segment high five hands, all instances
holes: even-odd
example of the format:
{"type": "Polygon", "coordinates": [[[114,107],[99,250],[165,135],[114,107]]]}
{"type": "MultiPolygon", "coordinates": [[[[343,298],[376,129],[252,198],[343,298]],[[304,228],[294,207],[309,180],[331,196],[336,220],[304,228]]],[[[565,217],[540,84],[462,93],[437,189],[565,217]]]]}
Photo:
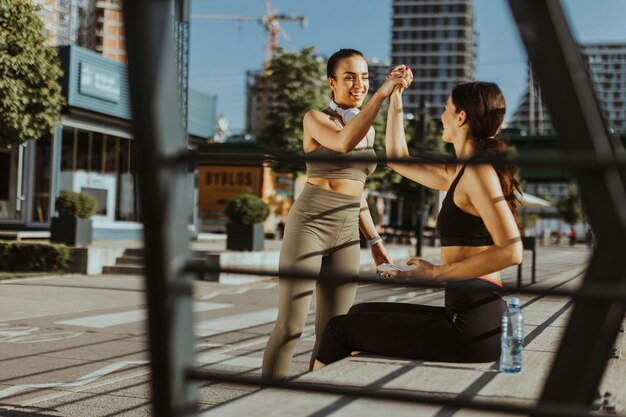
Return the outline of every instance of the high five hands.
{"type": "Polygon", "coordinates": [[[402,93],[404,89],[408,87],[411,83],[413,79],[413,75],[412,71],[408,66],[404,65],[399,65],[393,69],[387,77],[387,79],[401,79],[407,82],[399,84],[394,88],[395,93],[396,92],[402,93]]]}
{"type": "Polygon", "coordinates": [[[400,89],[401,92],[410,85],[412,81],[413,77],[411,70],[407,66],[403,65],[399,65],[394,68],[387,77],[385,83],[381,86],[379,90],[387,97],[394,91],[400,89]]]}

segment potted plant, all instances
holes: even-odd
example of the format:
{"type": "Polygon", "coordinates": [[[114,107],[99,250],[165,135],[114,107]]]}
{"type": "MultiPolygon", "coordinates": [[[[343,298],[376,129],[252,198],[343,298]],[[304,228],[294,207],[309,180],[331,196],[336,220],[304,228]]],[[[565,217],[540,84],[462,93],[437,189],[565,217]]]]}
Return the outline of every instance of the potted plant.
{"type": "Polygon", "coordinates": [[[264,249],[264,232],[262,222],[269,216],[269,208],[265,202],[259,197],[249,194],[244,194],[231,199],[227,204],[225,212],[229,220],[227,227],[227,249],[242,251],[259,251],[264,249]]]}
{"type": "Polygon", "coordinates": [[[97,202],[94,197],[86,193],[68,192],[61,192],[55,202],[55,206],[58,213],[58,217],[53,217],[51,225],[51,242],[58,243],[63,243],[69,246],[79,246],[91,244],[92,239],[92,223],[91,216],[96,212],[97,206],[97,202]]]}

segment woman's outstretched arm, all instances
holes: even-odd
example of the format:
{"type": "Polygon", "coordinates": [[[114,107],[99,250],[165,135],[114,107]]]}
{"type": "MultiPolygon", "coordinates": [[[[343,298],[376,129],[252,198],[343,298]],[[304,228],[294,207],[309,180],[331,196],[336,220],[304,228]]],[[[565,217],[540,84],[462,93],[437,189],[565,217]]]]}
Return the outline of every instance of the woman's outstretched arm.
{"type": "Polygon", "coordinates": [[[326,113],[316,110],[311,110],[304,115],[303,126],[305,137],[309,136],[324,147],[331,149],[337,152],[346,153],[355,147],[367,134],[385,99],[389,96],[396,86],[403,86],[408,85],[408,81],[405,76],[389,77],[384,84],[376,91],[368,102],[363,107],[357,116],[348,124],[341,129],[339,129],[326,113]]]}
{"type": "Polygon", "coordinates": [[[407,145],[404,128],[404,115],[402,101],[402,93],[403,89],[396,88],[390,96],[387,121],[385,141],[386,145],[386,154],[387,158],[392,159],[401,158],[409,160],[409,163],[388,162],[388,165],[395,171],[405,177],[430,188],[441,190],[447,190],[451,184],[453,170],[448,170],[448,166],[442,163],[438,164],[418,164],[410,157],[407,145]]]}

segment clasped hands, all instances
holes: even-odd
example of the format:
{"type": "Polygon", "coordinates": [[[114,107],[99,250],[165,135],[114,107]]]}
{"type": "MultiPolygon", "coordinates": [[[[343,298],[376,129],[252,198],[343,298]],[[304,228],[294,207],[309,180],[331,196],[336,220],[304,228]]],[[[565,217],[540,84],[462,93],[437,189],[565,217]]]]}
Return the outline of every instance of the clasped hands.
{"type": "Polygon", "coordinates": [[[407,66],[403,65],[399,65],[394,68],[387,77],[385,83],[378,89],[377,93],[381,94],[386,97],[390,96],[394,91],[398,92],[402,91],[409,86],[412,81],[413,77],[411,70],[407,66]]]}
{"type": "Polygon", "coordinates": [[[387,77],[387,79],[392,78],[401,78],[407,81],[406,82],[403,87],[398,87],[394,90],[401,92],[410,85],[413,79],[413,75],[412,71],[409,66],[403,65],[399,65],[394,68],[387,77]]]}

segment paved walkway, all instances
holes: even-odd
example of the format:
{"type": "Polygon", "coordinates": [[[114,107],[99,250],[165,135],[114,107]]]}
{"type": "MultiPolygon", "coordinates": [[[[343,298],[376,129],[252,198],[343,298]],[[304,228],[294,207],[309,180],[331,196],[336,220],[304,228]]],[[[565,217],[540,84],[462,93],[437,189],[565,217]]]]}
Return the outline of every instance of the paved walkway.
{"type": "MultiPolygon", "coordinates": [[[[149,373],[146,341],[143,278],[130,276],[57,276],[48,278],[0,282],[0,417],[105,416],[150,416],[149,373]]],[[[274,279],[252,284],[234,285],[197,281],[194,285],[194,300],[197,359],[201,368],[259,376],[263,351],[276,314],[277,285],[274,279]]],[[[357,383],[389,369],[386,365],[373,363],[364,367],[367,375],[350,372],[356,367],[330,368],[325,373],[311,374],[306,373],[313,340],[314,304],[305,331],[298,345],[290,374],[295,377],[320,378],[357,383]]],[[[558,276],[573,276],[585,268],[589,252],[583,247],[567,248],[539,247],[537,263],[538,282],[546,283],[558,276]]],[[[393,301],[439,305],[443,300],[439,291],[369,285],[360,285],[356,301],[393,301]]],[[[229,402],[254,392],[255,388],[226,384],[206,383],[200,390],[200,408],[207,411],[218,405],[214,412],[220,415],[233,415],[227,410],[240,402],[229,402]]],[[[300,412],[285,413],[271,412],[259,414],[260,408],[247,415],[381,415],[381,410],[402,414],[407,406],[380,404],[364,414],[351,403],[335,409],[326,409],[325,414],[316,414],[320,409],[304,409],[300,412]]],[[[534,340],[539,352],[558,343],[559,332],[551,330],[534,340]]],[[[456,373],[432,366],[427,374],[444,385],[454,382],[456,373]]],[[[541,387],[541,376],[529,372],[525,386],[541,387]]],[[[504,272],[505,283],[510,284],[516,281],[516,270],[512,268],[504,272]]],[[[609,380],[623,381],[623,371],[606,375],[609,380]]],[[[527,317],[531,326],[537,317],[548,313],[539,311],[527,317]]],[[[530,280],[529,266],[524,266],[524,279],[530,280]]],[[[417,374],[406,374],[405,378],[416,381],[417,374]]],[[[302,394],[294,393],[289,399],[304,398],[302,394]]],[[[535,303],[548,311],[550,304],[535,303]]],[[[562,320],[555,325],[563,326],[562,320]]]]}
{"type": "MultiPolygon", "coordinates": [[[[254,252],[226,251],[226,234],[211,234],[205,233],[200,235],[200,240],[191,242],[190,248],[194,253],[207,253],[219,255],[219,260],[221,268],[240,268],[264,271],[271,271],[276,269],[279,262],[279,256],[281,241],[267,238],[264,243],[264,250],[254,252]]],[[[90,270],[98,274],[102,272],[102,266],[112,266],[116,263],[115,257],[122,255],[125,249],[139,249],[143,247],[143,241],[113,241],[95,241],[90,245],[92,249],[89,256],[92,257],[90,270]],[[107,257],[109,262],[103,262],[103,257],[107,257]]],[[[396,244],[385,244],[386,249],[394,261],[404,261],[415,253],[415,246],[396,244]]],[[[245,284],[259,280],[259,278],[246,275],[222,273],[219,278],[219,282],[227,284],[245,284]]],[[[360,263],[362,268],[374,267],[369,248],[360,250],[360,263]]],[[[422,250],[424,259],[437,259],[439,252],[439,248],[424,246],[422,250]]],[[[125,262],[121,267],[129,265],[125,262]]],[[[124,269],[120,270],[124,273],[124,269]]]]}

